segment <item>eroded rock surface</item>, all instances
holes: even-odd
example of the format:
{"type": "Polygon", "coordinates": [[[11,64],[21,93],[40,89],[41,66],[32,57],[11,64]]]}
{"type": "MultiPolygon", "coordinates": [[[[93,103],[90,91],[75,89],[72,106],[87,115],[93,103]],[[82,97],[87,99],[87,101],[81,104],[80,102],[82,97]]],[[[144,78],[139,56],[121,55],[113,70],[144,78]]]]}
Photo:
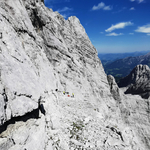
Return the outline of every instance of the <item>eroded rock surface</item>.
{"type": "Polygon", "coordinates": [[[137,112],[130,113],[135,106],[130,105],[130,99],[122,95],[119,103],[110,90],[110,83],[114,84],[112,87],[115,93],[116,84],[113,80],[108,83],[107,78],[101,63],[97,56],[97,52],[87,35],[79,20],[75,17],[71,17],[66,20],[58,13],[51,10],[45,7],[42,1],[27,0],[1,0],[0,3],[0,149],[5,150],[73,150],[77,149],[92,150],[147,150],[150,148],[149,143],[149,130],[148,101],[139,101],[142,105],[141,114],[137,112]],[[134,124],[137,124],[138,130],[134,128],[134,124]],[[132,118],[135,118],[133,122],[132,118]]]}
{"type": "Polygon", "coordinates": [[[116,82],[114,77],[112,75],[108,75],[107,78],[108,82],[110,86],[110,91],[112,94],[115,100],[120,101],[121,100],[119,88],[116,82]]]}
{"type": "Polygon", "coordinates": [[[128,86],[126,87],[128,87],[126,91],[124,92],[127,94],[136,94],[140,95],[144,98],[149,98],[150,94],[150,68],[146,65],[137,65],[131,72],[131,73],[120,81],[119,86],[122,87],[128,86]]]}

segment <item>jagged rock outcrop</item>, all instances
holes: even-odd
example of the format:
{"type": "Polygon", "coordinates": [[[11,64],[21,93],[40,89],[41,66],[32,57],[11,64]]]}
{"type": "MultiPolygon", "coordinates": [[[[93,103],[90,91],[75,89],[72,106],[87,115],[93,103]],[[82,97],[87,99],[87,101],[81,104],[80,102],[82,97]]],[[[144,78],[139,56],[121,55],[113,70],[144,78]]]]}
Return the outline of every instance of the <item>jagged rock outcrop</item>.
{"type": "Polygon", "coordinates": [[[119,88],[116,82],[115,81],[114,77],[112,75],[108,75],[107,78],[108,82],[110,86],[110,91],[112,94],[115,100],[120,101],[121,99],[119,88]]]}
{"type": "Polygon", "coordinates": [[[5,150],[60,150],[72,150],[79,149],[90,150],[116,150],[120,149],[129,150],[147,150],[150,148],[149,141],[149,130],[148,101],[143,101],[139,98],[142,107],[141,114],[133,112],[136,105],[129,107],[130,103],[125,96],[121,96],[120,104],[114,98],[110,91],[110,87],[105,73],[101,63],[97,56],[97,52],[87,35],[79,20],[75,17],[71,17],[66,21],[60,14],[45,7],[42,1],[28,0],[1,0],[0,3],[0,149],[5,150]],[[133,125],[138,125],[138,130],[133,125]],[[146,114],[144,118],[142,114],[146,114]]]}
{"type": "Polygon", "coordinates": [[[144,98],[149,98],[150,94],[150,68],[146,65],[137,65],[131,72],[129,75],[124,78],[120,80],[119,86],[122,87],[126,87],[126,86],[128,87],[126,91],[124,92],[127,94],[136,94],[140,95],[144,98]]]}

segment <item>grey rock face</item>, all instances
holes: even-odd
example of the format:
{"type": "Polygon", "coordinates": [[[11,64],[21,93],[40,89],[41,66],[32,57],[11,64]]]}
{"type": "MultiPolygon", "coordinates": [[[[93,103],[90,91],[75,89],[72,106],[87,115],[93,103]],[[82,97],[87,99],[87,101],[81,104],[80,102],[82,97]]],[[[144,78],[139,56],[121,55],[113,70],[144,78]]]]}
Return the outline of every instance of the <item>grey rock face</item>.
{"type": "Polygon", "coordinates": [[[127,94],[138,94],[142,96],[144,98],[149,98],[150,94],[150,70],[148,66],[146,65],[139,65],[137,66],[133,69],[129,75],[120,81],[120,86],[128,86],[127,90],[124,92],[127,94]]]}
{"type": "MultiPolygon", "coordinates": [[[[141,115],[137,113],[132,112],[136,105],[129,107],[130,103],[125,96],[121,96],[121,103],[118,104],[117,100],[118,92],[115,93],[116,85],[111,77],[109,83],[101,63],[97,56],[96,50],[90,41],[84,29],[76,17],[71,17],[66,21],[60,14],[45,7],[42,1],[28,0],[6,0],[8,1],[1,0],[0,3],[0,90],[0,149],[7,150],[53,150],[57,149],[62,150],[88,149],[113,150],[123,149],[126,150],[149,150],[149,129],[147,101],[143,101],[139,98],[142,108],[139,108],[141,115]],[[139,133],[132,125],[137,124],[139,133]],[[141,114],[147,114],[145,118],[141,114]],[[113,90],[110,91],[110,84],[113,90]],[[141,119],[134,119],[139,117],[141,119]]],[[[135,103],[137,99],[132,98],[135,103]]]]}
{"type": "Polygon", "coordinates": [[[108,82],[110,86],[110,91],[112,94],[115,100],[120,101],[121,100],[119,88],[116,82],[115,81],[114,77],[112,75],[108,75],[107,78],[108,82]]]}

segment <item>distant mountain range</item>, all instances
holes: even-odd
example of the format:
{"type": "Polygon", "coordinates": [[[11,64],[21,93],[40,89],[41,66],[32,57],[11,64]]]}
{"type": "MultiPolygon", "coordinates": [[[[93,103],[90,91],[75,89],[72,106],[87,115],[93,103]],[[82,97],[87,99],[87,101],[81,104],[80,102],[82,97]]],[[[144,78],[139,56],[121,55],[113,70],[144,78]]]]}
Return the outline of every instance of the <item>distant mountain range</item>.
{"type": "Polygon", "coordinates": [[[134,67],[140,64],[147,65],[150,67],[150,52],[146,54],[141,56],[132,57],[128,57],[121,59],[116,60],[114,61],[110,60],[110,61],[105,60],[105,61],[103,60],[102,62],[104,67],[105,73],[109,75],[110,74],[114,76],[116,78],[121,78],[126,76],[131,72],[134,67]]]}
{"type": "Polygon", "coordinates": [[[135,51],[136,52],[124,53],[99,53],[98,56],[99,57],[101,61],[112,61],[125,58],[126,57],[132,57],[130,56],[134,57],[144,55],[148,53],[149,52],[150,52],[150,51],[135,51]]]}

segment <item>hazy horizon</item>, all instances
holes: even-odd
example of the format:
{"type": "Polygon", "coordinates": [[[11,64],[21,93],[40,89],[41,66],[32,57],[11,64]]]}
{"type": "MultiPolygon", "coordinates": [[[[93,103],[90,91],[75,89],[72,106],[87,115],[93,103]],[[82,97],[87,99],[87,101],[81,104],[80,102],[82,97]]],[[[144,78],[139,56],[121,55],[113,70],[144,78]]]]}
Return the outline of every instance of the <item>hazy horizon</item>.
{"type": "Polygon", "coordinates": [[[143,52],[147,53],[145,52],[149,53],[150,51],[150,50],[144,50],[142,51],[135,51],[125,52],[119,51],[121,52],[98,52],[98,54],[117,54],[130,53],[135,53],[138,52],[136,53],[140,52],[138,53],[143,52]]]}

